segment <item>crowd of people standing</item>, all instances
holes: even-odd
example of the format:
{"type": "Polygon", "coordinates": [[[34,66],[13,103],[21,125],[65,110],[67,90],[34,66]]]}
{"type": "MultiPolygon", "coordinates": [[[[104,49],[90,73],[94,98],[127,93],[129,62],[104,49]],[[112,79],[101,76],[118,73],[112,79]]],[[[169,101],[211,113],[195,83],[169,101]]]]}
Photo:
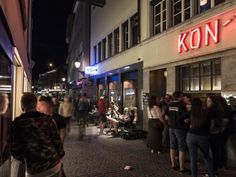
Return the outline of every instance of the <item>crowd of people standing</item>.
{"type": "Polygon", "coordinates": [[[187,152],[189,153],[191,164],[191,172],[193,177],[198,177],[198,171],[197,167],[198,157],[198,151],[201,151],[207,172],[207,173],[203,175],[213,177],[218,176],[218,169],[225,167],[227,167],[227,157],[226,144],[229,137],[233,132],[233,117],[235,113],[227,103],[225,99],[221,96],[213,95],[208,95],[205,104],[201,99],[197,98],[192,99],[191,95],[176,91],[172,96],[168,95],[160,100],[153,96],[150,99],[149,105],[147,109],[147,113],[149,120],[149,129],[147,141],[147,145],[151,150],[152,153],[160,153],[167,150],[169,146],[171,165],[173,170],[179,170],[180,173],[184,173],[188,171],[185,166],[187,152]]]}

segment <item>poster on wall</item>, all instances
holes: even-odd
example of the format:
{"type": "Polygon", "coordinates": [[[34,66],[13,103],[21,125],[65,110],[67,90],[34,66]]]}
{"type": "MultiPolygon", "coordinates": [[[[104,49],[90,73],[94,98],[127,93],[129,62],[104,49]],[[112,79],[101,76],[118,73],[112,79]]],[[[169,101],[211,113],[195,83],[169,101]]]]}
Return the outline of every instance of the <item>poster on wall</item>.
{"type": "Polygon", "coordinates": [[[143,92],[142,97],[143,95],[143,105],[148,105],[149,103],[149,98],[150,94],[146,92],[143,92]]]}

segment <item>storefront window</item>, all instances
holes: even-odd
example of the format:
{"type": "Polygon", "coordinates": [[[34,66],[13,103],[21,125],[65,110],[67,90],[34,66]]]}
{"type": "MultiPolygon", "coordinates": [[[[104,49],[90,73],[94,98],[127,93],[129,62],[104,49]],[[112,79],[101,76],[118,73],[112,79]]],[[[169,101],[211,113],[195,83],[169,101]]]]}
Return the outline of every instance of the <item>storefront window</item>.
{"type": "Polygon", "coordinates": [[[124,94],[124,108],[127,108],[136,107],[136,86],[135,81],[124,81],[123,86],[124,90],[123,88],[124,94]]]}
{"type": "Polygon", "coordinates": [[[221,90],[221,60],[219,59],[214,59],[216,60],[212,60],[203,62],[195,63],[178,67],[177,71],[179,74],[179,89],[182,91],[187,91],[185,92],[192,91],[206,91],[217,90],[221,90]]]}
{"type": "Polygon", "coordinates": [[[6,57],[5,56],[1,50],[0,52],[0,98],[1,96],[0,103],[0,139],[1,137],[0,146],[0,177],[10,176],[9,175],[9,170],[10,172],[9,166],[10,162],[9,141],[9,132],[10,124],[12,116],[11,108],[12,102],[11,104],[12,90],[12,82],[11,78],[12,72],[12,66],[10,60],[6,57]]]}

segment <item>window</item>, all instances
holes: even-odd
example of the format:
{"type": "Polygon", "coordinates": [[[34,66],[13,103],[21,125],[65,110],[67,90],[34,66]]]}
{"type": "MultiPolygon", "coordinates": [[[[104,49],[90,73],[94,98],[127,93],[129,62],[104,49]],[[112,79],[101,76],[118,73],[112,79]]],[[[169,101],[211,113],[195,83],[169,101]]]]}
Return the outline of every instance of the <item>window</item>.
{"type": "Polygon", "coordinates": [[[102,40],[102,57],[104,61],[107,57],[106,54],[106,53],[106,38],[102,40]]]}
{"type": "Polygon", "coordinates": [[[139,20],[139,16],[137,12],[132,18],[131,16],[131,32],[132,42],[132,46],[138,44],[139,42],[140,31],[139,20]]]}
{"type": "Polygon", "coordinates": [[[97,63],[97,46],[94,46],[93,50],[94,52],[93,51],[94,57],[94,63],[97,63]]]}
{"type": "Polygon", "coordinates": [[[119,52],[119,45],[120,43],[119,40],[120,42],[119,37],[120,37],[119,32],[119,28],[117,28],[114,32],[114,54],[120,53],[119,52]]]}
{"type": "Polygon", "coordinates": [[[101,41],[98,45],[98,63],[102,61],[101,55],[102,55],[101,45],[101,41]]]}
{"type": "Polygon", "coordinates": [[[219,59],[213,59],[215,60],[210,60],[202,62],[196,63],[191,64],[178,67],[177,71],[179,74],[179,89],[186,92],[191,91],[214,91],[221,90],[221,60],[219,59]]]}
{"type": "Polygon", "coordinates": [[[209,9],[222,3],[226,1],[224,0],[199,0],[199,6],[198,4],[200,14],[202,12],[204,12],[209,9]]]}
{"type": "Polygon", "coordinates": [[[124,50],[128,49],[129,45],[129,32],[128,21],[126,21],[122,26],[122,49],[124,50]]]}
{"type": "Polygon", "coordinates": [[[152,1],[153,11],[153,34],[155,35],[162,32],[163,31],[167,29],[167,4],[166,0],[160,0],[162,1],[157,1],[157,3],[153,2],[152,1]]]}
{"type": "Polygon", "coordinates": [[[172,4],[173,12],[172,19],[173,17],[172,22],[173,20],[173,26],[174,26],[190,18],[191,16],[192,5],[191,4],[191,0],[173,0],[172,4]]]}
{"type": "Polygon", "coordinates": [[[112,49],[113,51],[113,39],[112,32],[108,37],[108,57],[111,57],[112,55],[112,51],[113,53],[112,49]]]}

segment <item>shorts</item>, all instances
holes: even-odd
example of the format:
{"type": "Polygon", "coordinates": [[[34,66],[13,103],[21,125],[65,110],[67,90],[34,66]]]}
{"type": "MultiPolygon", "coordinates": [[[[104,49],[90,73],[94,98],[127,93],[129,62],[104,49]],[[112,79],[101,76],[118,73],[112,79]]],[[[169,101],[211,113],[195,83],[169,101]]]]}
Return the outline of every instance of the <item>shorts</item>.
{"type": "Polygon", "coordinates": [[[175,129],[171,129],[170,127],[169,131],[170,141],[170,149],[178,150],[184,152],[187,150],[186,140],[186,136],[187,132],[185,130],[175,129]]]}

